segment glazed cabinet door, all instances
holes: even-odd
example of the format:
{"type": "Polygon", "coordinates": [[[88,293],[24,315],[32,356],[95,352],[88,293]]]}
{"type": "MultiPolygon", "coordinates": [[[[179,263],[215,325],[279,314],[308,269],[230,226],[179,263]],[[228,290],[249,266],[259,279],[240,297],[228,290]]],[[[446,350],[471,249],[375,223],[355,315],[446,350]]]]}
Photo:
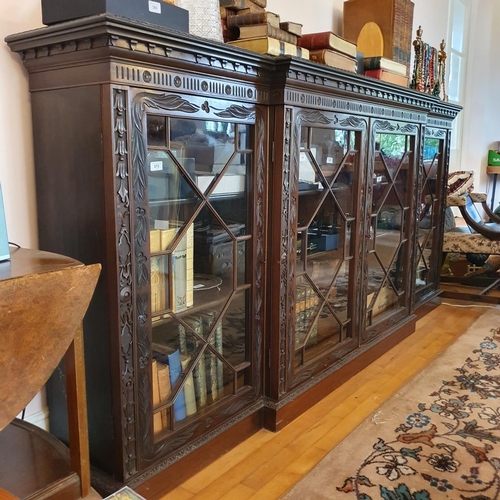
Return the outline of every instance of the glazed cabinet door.
{"type": "MultiPolygon", "coordinates": [[[[264,172],[265,136],[264,115],[254,106],[151,92],[136,92],[131,97],[132,220],[133,254],[131,264],[133,317],[128,319],[136,336],[135,376],[139,423],[135,430],[140,454],[139,468],[143,469],[189,446],[196,446],[230,419],[237,419],[243,410],[251,412],[262,392],[262,345],[265,184],[264,172]]],[[[126,395],[128,388],[125,378],[122,387],[126,395]]]]}
{"type": "Polygon", "coordinates": [[[365,343],[400,322],[410,314],[413,270],[415,213],[418,179],[418,136],[420,129],[417,125],[375,119],[371,124],[369,154],[369,172],[367,188],[368,197],[367,204],[369,211],[366,232],[366,258],[364,267],[366,288],[364,292],[366,304],[365,313],[365,324],[362,335],[365,343]]]}
{"type": "Polygon", "coordinates": [[[357,291],[360,238],[359,231],[362,208],[359,202],[362,190],[363,176],[362,162],[365,141],[366,121],[352,116],[300,110],[295,115],[293,130],[294,153],[292,157],[290,190],[291,198],[291,216],[297,216],[291,223],[294,251],[290,253],[290,269],[294,270],[295,281],[289,290],[288,303],[289,318],[288,371],[288,391],[311,377],[321,372],[358,346],[356,318],[357,291]]]}
{"type": "Polygon", "coordinates": [[[442,128],[426,127],[424,136],[420,167],[421,175],[421,193],[417,209],[419,213],[415,277],[415,308],[438,294],[439,276],[442,260],[442,231],[453,227],[453,215],[450,209],[445,211],[445,198],[447,167],[447,143],[448,131],[442,128]]]}

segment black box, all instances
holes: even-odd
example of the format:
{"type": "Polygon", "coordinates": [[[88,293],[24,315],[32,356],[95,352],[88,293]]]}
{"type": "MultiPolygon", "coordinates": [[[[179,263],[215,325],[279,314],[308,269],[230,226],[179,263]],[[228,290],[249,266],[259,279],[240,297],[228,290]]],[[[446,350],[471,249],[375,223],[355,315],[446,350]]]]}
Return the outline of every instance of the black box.
{"type": "Polygon", "coordinates": [[[135,20],[154,24],[189,33],[189,14],[186,10],[160,0],[42,0],[42,23],[50,25],[79,18],[106,13],[135,20]]]}

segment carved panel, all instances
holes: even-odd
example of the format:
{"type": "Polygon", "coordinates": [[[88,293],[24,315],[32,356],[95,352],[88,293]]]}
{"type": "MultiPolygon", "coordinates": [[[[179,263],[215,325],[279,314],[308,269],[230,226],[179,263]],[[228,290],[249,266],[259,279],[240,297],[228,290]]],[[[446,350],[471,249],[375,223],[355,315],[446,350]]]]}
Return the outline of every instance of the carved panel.
{"type": "Polygon", "coordinates": [[[128,168],[127,129],[127,118],[126,114],[127,92],[115,88],[113,96],[114,143],[116,208],[117,218],[117,232],[118,270],[120,301],[119,306],[120,328],[121,365],[122,382],[121,386],[122,416],[124,439],[124,467],[127,475],[133,475],[137,470],[137,457],[135,443],[135,396],[134,343],[133,300],[134,288],[132,268],[132,249],[130,199],[130,178],[128,168]]]}

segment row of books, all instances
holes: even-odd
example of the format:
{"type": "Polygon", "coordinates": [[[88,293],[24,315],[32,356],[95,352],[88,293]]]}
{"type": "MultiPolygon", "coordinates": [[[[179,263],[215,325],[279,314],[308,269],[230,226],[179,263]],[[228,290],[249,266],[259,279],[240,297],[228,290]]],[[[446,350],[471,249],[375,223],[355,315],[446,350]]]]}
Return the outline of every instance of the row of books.
{"type": "Polygon", "coordinates": [[[169,254],[154,255],[169,250],[178,232],[183,227],[183,221],[171,221],[155,220],[154,227],[150,231],[150,250],[152,255],[150,264],[151,272],[151,308],[153,313],[167,309],[169,305],[167,300],[169,287],[167,255],[170,256],[172,273],[171,280],[171,288],[172,294],[171,307],[174,312],[181,312],[193,306],[194,300],[194,240],[193,223],[189,227],[170,255],[169,254]]]}
{"type": "MultiPolygon", "coordinates": [[[[178,422],[194,414],[205,407],[223,397],[224,393],[224,365],[221,359],[217,356],[207,347],[192,370],[188,371],[193,355],[198,347],[194,335],[187,333],[183,324],[177,324],[177,341],[165,345],[159,342],[152,342],[153,359],[152,366],[152,380],[153,402],[155,406],[168,400],[179,378],[183,372],[186,379],[183,387],[173,403],[174,420],[178,422]],[[174,344],[176,348],[170,347],[174,344]]],[[[204,313],[183,318],[188,326],[200,337],[206,337],[213,325],[216,315],[215,311],[209,311],[204,313]]],[[[222,322],[218,321],[209,343],[218,353],[223,354],[223,341],[222,322]]],[[[154,413],[154,434],[169,427],[167,410],[154,413]]]]}

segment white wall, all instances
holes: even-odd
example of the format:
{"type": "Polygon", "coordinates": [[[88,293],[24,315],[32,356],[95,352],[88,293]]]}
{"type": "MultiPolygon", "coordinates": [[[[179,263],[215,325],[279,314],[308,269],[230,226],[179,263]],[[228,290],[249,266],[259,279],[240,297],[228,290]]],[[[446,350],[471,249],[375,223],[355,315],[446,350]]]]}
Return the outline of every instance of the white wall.
{"type": "MultiPolygon", "coordinates": [[[[5,43],[0,42],[0,180],[2,184],[9,239],[24,247],[37,248],[37,232],[30,102],[27,75],[17,54],[12,54],[5,43]]],[[[468,92],[464,113],[464,139],[461,155],[461,168],[477,170],[476,188],[485,189],[489,180],[485,172],[487,151],[500,140],[500,29],[500,2],[496,0],[472,0],[473,20],[470,49],[471,55],[471,65],[468,77],[468,92]]],[[[268,0],[268,10],[280,14],[282,20],[299,22],[303,24],[305,32],[332,30],[341,35],[343,0],[268,0]]],[[[0,40],[8,35],[42,26],[40,0],[0,0],[0,40]]],[[[424,30],[423,40],[437,47],[446,34],[448,19],[448,0],[415,0],[414,32],[420,24],[424,30]]],[[[43,397],[39,395],[27,410],[27,415],[36,414],[46,408],[43,397]]]]}
{"type": "MultiPolygon", "coordinates": [[[[0,5],[0,151],[0,181],[2,187],[9,240],[27,248],[37,248],[38,244],[37,230],[33,151],[31,125],[31,109],[27,74],[18,55],[11,52],[3,40],[8,35],[42,26],[40,0],[1,0],[0,5]]],[[[36,396],[26,409],[26,418],[46,429],[46,407],[45,396],[43,392],[36,396]]]]}

